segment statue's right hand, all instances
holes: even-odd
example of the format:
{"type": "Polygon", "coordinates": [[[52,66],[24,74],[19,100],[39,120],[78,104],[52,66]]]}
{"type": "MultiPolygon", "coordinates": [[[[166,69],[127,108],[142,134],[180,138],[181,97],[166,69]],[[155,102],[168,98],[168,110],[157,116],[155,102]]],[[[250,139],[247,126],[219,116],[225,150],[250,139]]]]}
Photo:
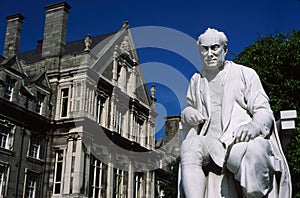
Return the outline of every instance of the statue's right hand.
{"type": "Polygon", "coordinates": [[[201,113],[199,111],[192,107],[189,106],[185,108],[182,112],[182,120],[183,122],[188,124],[194,126],[198,125],[204,122],[205,120],[205,119],[201,113]]]}

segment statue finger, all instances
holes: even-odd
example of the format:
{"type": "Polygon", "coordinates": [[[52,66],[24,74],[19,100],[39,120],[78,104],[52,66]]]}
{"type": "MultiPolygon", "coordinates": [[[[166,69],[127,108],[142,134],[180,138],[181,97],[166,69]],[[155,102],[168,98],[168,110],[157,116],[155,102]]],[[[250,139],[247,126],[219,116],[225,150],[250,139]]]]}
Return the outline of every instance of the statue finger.
{"type": "Polygon", "coordinates": [[[246,137],[247,135],[248,137],[248,135],[247,131],[243,130],[240,137],[240,142],[244,142],[246,137]]]}
{"type": "Polygon", "coordinates": [[[250,139],[250,135],[247,135],[245,138],[244,142],[249,142],[251,138],[250,139]]]}

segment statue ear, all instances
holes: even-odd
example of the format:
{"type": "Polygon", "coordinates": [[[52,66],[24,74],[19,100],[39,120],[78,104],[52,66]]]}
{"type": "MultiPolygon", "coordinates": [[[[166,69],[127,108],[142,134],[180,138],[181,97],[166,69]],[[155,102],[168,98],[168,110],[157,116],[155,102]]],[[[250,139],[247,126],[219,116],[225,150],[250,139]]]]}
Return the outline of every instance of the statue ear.
{"type": "Polygon", "coordinates": [[[224,54],[226,55],[228,51],[228,49],[226,45],[224,47],[224,54]]]}

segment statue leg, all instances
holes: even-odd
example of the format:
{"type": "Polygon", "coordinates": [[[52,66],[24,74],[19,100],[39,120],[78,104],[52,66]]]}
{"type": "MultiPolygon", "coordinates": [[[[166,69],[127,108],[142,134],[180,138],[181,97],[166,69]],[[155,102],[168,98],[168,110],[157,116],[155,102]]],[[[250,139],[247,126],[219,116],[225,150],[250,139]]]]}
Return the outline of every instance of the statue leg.
{"type": "Polygon", "coordinates": [[[205,195],[206,180],[205,175],[203,171],[202,166],[208,159],[209,161],[209,155],[207,150],[204,145],[205,138],[202,136],[194,136],[188,138],[184,140],[181,146],[181,179],[184,192],[186,198],[203,198],[205,195]]]}
{"type": "Polygon", "coordinates": [[[182,168],[182,183],[185,195],[186,198],[204,198],[205,192],[205,185],[206,181],[204,173],[201,166],[194,164],[186,164],[181,166],[182,168]]]}
{"type": "Polygon", "coordinates": [[[270,160],[271,148],[268,140],[259,137],[246,143],[246,142],[239,143],[233,146],[230,152],[229,157],[227,162],[227,166],[234,174],[235,179],[239,181],[241,186],[244,193],[247,198],[257,198],[266,196],[272,188],[273,180],[273,173],[274,171],[273,166],[270,160]],[[246,149],[244,153],[241,157],[239,163],[235,163],[238,157],[235,156],[238,150],[245,147],[246,144],[246,149]]]}

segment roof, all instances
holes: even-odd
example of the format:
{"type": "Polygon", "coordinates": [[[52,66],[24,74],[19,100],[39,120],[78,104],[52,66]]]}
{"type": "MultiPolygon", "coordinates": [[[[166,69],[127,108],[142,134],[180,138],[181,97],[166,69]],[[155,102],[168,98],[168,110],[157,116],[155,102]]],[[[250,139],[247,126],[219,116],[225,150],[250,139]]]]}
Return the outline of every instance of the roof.
{"type": "Polygon", "coordinates": [[[0,63],[4,60],[6,59],[1,55],[0,56],[0,63]]]}
{"type": "MultiPolygon", "coordinates": [[[[42,47],[42,40],[39,40],[36,49],[25,52],[23,52],[19,54],[19,58],[24,60],[27,63],[33,63],[38,61],[41,59],[42,47]]],[[[85,48],[85,44],[84,39],[83,39],[75,41],[67,42],[65,48],[64,55],[74,54],[83,52],[85,48]]],[[[114,33],[110,33],[93,37],[90,39],[92,39],[92,43],[90,47],[91,48],[95,47],[96,45],[102,41],[110,36],[115,34],[115,31],[114,33]]],[[[0,63],[1,61],[1,56],[0,58],[0,63]]]]}

